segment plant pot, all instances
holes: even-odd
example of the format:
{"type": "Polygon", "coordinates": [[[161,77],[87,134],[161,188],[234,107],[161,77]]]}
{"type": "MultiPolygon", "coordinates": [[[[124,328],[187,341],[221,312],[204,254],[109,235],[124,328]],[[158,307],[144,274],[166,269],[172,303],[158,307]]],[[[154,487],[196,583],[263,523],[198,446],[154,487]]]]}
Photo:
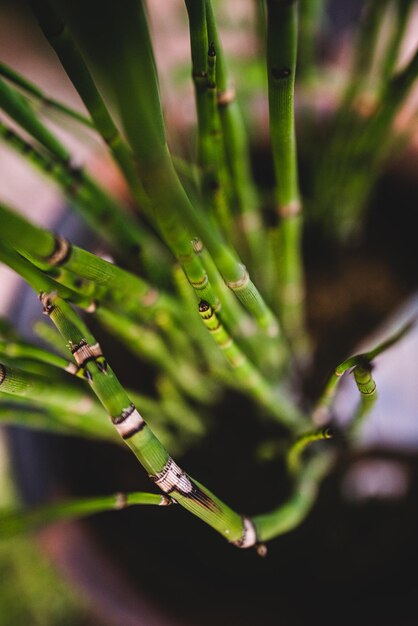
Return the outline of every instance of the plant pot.
{"type": "MultiPolygon", "coordinates": [[[[372,449],[363,442],[355,452],[341,454],[338,464],[322,486],[320,496],[309,518],[296,530],[269,543],[266,559],[260,559],[254,551],[238,551],[178,506],[165,510],[140,508],[100,514],[80,522],[56,524],[40,533],[41,544],[75,586],[87,595],[102,625],[210,626],[214,623],[227,626],[333,624],[363,623],[372,626],[414,625],[418,617],[415,600],[416,578],[413,567],[418,546],[414,536],[418,518],[418,449],[416,440],[408,450],[389,441],[380,441],[375,432],[372,449]],[[398,487],[387,488],[394,475],[399,477],[398,487]],[[371,481],[375,489],[362,490],[371,481]]],[[[402,231],[392,231],[392,195],[400,198],[395,176],[389,174],[381,183],[369,213],[365,242],[345,249],[319,248],[307,235],[304,247],[308,271],[308,313],[318,348],[315,356],[316,376],[305,381],[306,395],[318,393],[331,368],[417,287],[415,250],[411,225],[417,189],[402,184],[402,231]],[[362,281],[352,281],[361,268],[362,281]]],[[[107,444],[11,429],[10,444],[18,483],[26,503],[32,505],[58,497],[90,495],[135,490],[149,490],[149,481],[129,452],[107,444]]],[[[254,438],[265,439],[270,428],[254,434],[251,404],[245,399],[229,393],[217,410],[218,424],[201,446],[186,454],[180,463],[235,508],[250,514],[273,508],[286,499],[287,491],[280,459],[260,465],[253,462],[254,438]]],[[[126,382],[132,365],[109,355],[110,363],[126,382]]],[[[406,374],[396,365],[390,376],[396,389],[406,374]]],[[[98,336],[106,351],[106,336],[98,336]]],[[[416,394],[410,400],[418,406],[416,394]]],[[[406,363],[405,370],[415,369],[406,363]]]]}

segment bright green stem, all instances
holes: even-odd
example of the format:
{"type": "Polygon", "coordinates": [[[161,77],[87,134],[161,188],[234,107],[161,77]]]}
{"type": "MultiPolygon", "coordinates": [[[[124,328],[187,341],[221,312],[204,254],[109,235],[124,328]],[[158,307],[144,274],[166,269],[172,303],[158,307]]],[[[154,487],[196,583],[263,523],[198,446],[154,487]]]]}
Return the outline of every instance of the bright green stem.
{"type": "Polygon", "coordinates": [[[172,502],[170,498],[156,494],[139,492],[131,493],[118,493],[114,495],[84,498],[65,501],[44,505],[29,511],[22,510],[4,511],[0,514],[0,539],[5,539],[26,532],[34,531],[46,525],[60,521],[77,519],[105,511],[120,510],[133,505],[168,505],[172,502]]]}
{"type": "Polygon", "coordinates": [[[354,368],[353,373],[356,384],[361,396],[360,404],[349,427],[349,432],[352,434],[357,434],[364,421],[364,419],[369,413],[373,407],[377,399],[377,388],[371,372],[372,368],[370,363],[366,361],[360,363],[354,368]]]}
{"type": "Polygon", "coordinates": [[[123,316],[112,312],[100,306],[96,312],[96,317],[105,328],[124,343],[130,352],[154,365],[160,371],[165,372],[176,384],[182,390],[190,397],[202,402],[211,402],[213,395],[213,387],[204,380],[193,363],[189,364],[175,355],[171,354],[161,337],[154,331],[130,320],[123,316]]]}
{"type": "Polygon", "coordinates": [[[28,359],[33,360],[53,366],[65,370],[69,363],[69,361],[63,357],[26,342],[15,340],[16,341],[5,340],[0,337],[0,355],[15,359],[28,359]]]}
{"type": "Polygon", "coordinates": [[[70,162],[70,154],[68,151],[43,124],[36,115],[27,101],[19,92],[11,87],[4,81],[0,78],[0,108],[4,110],[8,115],[50,152],[58,160],[65,164],[70,162]]]}
{"type": "Polygon", "coordinates": [[[352,356],[341,363],[336,367],[316,405],[313,414],[313,420],[318,424],[325,424],[330,418],[331,407],[335,397],[338,384],[343,374],[349,370],[365,363],[370,363],[380,354],[384,352],[404,338],[415,324],[417,320],[410,320],[405,324],[396,332],[387,339],[369,351],[352,356]]]}
{"type": "Polygon", "coordinates": [[[258,210],[258,199],[252,180],[250,160],[250,154],[245,127],[240,110],[235,98],[235,93],[230,83],[226,61],[221,42],[219,37],[211,0],[205,0],[209,41],[213,42],[216,53],[216,82],[218,107],[222,130],[223,147],[229,172],[228,186],[233,190],[233,206],[241,217],[241,223],[242,229],[247,239],[254,272],[257,268],[257,260],[262,253],[263,241],[263,230],[261,218],[258,210]]]}
{"type": "Polygon", "coordinates": [[[104,420],[103,409],[96,403],[77,386],[67,385],[57,380],[52,386],[50,377],[42,376],[13,367],[0,364],[0,394],[8,394],[3,397],[9,401],[13,397],[28,399],[31,405],[46,410],[51,417],[51,426],[55,422],[60,426],[88,433],[92,436],[103,437],[107,439],[115,440],[114,432],[104,420]]]}
{"type": "Polygon", "coordinates": [[[15,426],[26,429],[37,430],[44,432],[49,432],[66,436],[72,436],[83,437],[89,439],[102,439],[116,443],[118,442],[113,433],[104,433],[98,429],[87,429],[79,424],[71,424],[71,417],[68,418],[64,415],[60,415],[59,420],[56,416],[58,411],[47,411],[38,407],[31,406],[29,402],[18,400],[14,397],[10,398],[6,395],[0,398],[0,425],[15,426]]]}
{"type": "Polygon", "coordinates": [[[90,114],[96,129],[108,147],[115,161],[119,166],[139,206],[149,208],[149,203],[136,172],[132,153],[124,141],[109,112],[96,86],[84,60],[64,23],[55,12],[47,0],[33,0],[31,4],[34,12],[45,35],[61,62],[63,67],[76,89],[90,114]]]}
{"type": "Polygon", "coordinates": [[[299,187],[294,112],[294,93],[297,47],[297,2],[285,0],[267,0],[267,61],[270,121],[270,130],[276,181],[277,210],[281,220],[278,226],[277,258],[278,266],[280,312],[284,330],[297,356],[304,360],[308,352],[305,325],[304,300],[304,282],[301,249],[302,226],[299,187]]]}
{"type": "Polygon", "coordinates": [[[58,101],[50,97],[36,85],[18,73],[8,66],[0,62],[0,75],[7,79],[21,90],[41,103],[42,107],[45,109],[51,109],[66,116],[91,129],[93,129],[94,125],[91,120],[77,111],[58,101]]]}
{"type": "MultiPolygon", "coordinates": [[[[2,229],[0,237],[7,241],[24,256],[44,268],[64,268],[81,278],[92,282],[98,287],[98,293],[94,295],[100,300],[102,296],[112,302],[123,300],[125,304],[135,312],[140,306],[145,316],[155,317],[161,312],[166,312],[170,315],[177,313],[178,308],[173,300],[168,295],[161,293],[141,278],[132,274],[112,263],[106,261],[89,252],[70,244],[67,240],[48,231],[32,224],[0,202],[0,216],[2,223],[2,229]]],[[[68,291],[75,299],[70,298],[74,303],[80,301],[80,296],[74,291],[68,291]]],[[[48,287],[39,286],[39,290],[48,291],[52,290],[52,284],[48,287]]],[[[92,297],[87,301],[91,303],[92,297]]]]}
{"type": "Polygon", "coordinates": [[[294,529],[304,520],[312,508],[318,496],[319,488],[321,482],[330,470],[333,462],[333,455],[329,454],[323,454],[312,459],[304,468],[297,480],[292,494],[286,503],[269,513],[256,516],[253,519],[257,532],[258,541],[264,542],[294,529]]]}
{"type": "Polygon", "coordinates": [[[0,239],[0,261],[6,264],[17,273],[29,284],[37,291],[55,291],[60,294],[63,298],[68,299],[82,307],[88,309],[91,305],[91,300],[85,300],[82,296],[57,282],[41,271],[19,254],[5,244],[0,239]]]}
{"type": "Polygon", "coordinates": [[[85,220],[117,249],[120,254],[129,258],[138,254],[142,247],[147,245],[147,238],[131,217],[123,212],[118,204],[102,189],[96,184],[92,178],[81,169],[60,161],[53,157],[48,156],[23,139],[11,129],[0,122],[0,137],[17,152],[60,187],[63,192],[74,207],[79,210],[85,220]]]}
{"type": "Polygon", "coordinates": [[[300,428],[304,422],[303,416],[282,390],[277,390],[269,384],[245,355],[229,334],[209,304],[202,300],[199,305],[199,310],[202,320],[232,368],[244,391],[245,391],[282,423],[289,428],[293,430],[300,428]]]}
{"type": "Polygon", "coordinates": [[[286,460],[289,473],[294,476],[297,476],[300,472],[302,468],[302,456],[307,447],[314,442],[321,441],[332,438],[333,434],[330,428],[325,428],[317,431],[306,433],[297,438],[288,451],[286,460]]]}
{"type": "Polygon", "coordinates": [[[70,307],[62,300],[54,296],[44,294],[42,298],[45,311],[50,317],[71,348],[73,356],[84,373],[91,387],[110,416],[112,422],[126,443],[131,449],[156,485],[187,509],[214,528],[230,541],[240,544],[245,536],[244,520],[204,487],[191,478],[178,467],[138,412],[103,356],[97,343],[89,331],[70,307]]]}

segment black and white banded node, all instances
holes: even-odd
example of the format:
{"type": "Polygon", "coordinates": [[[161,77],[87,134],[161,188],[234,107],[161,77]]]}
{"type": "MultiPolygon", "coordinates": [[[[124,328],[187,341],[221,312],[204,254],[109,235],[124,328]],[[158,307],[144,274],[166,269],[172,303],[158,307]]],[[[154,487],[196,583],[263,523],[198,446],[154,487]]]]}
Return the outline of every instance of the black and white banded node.
{"type": "Polygon", "coordinates": [[[95,362],[98,369],[101,373],[107,373],[107,363],[101,349],[99,343],[92,345],[88,344],[86,340],[82,339],[78,344],[71,344],[70,349],[73,356],[76,361],[79,370],[85,378],[91,382],[92,378],[91,373],[86,369],[86,365],[90,362],[95,362]]]}
{"type": "Polygon", "coordinates": [[[258,542],[256,529],[254,524],[252,520],[248,517],[242,517],[243,525],[243,532],[241,538],[231,543],[236,546],[243,549],[255,546],[258,542]]]}
{"type": "Polygon", "coordinates": [[[211,511],[215,511],[219,508],[215,502],[177,465],[174,460],[170,457],[161,472],[150,476],[150,477],[159,488],[167,494],[175,492],[184,497],[193,500],[205,508],[211,511]]]}
{"type": "Polygon", "coordinates": [[[146,426],[146,422],[137,410],[133,403],[130,406],[122,410],[122,412],[117,416],[111,418],[112,422],[122,439],[127,440],[142,430],[146,426]]]}

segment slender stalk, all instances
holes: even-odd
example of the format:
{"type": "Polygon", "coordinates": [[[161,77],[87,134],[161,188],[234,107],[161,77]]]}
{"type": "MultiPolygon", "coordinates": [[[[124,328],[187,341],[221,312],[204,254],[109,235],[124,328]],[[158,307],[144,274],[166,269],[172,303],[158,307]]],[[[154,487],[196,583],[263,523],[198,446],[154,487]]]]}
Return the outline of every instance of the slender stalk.
{"type": "Polygon", "coordinates": [[[7,539],[21,533],[32,532],[46,525],[65,520],[71,520],[81,518],[106,511],[121,510],[134,505],[149,505],[166,506],[173,503],[168,496],[142,492],[134,492],[130,493],[119,493],[107,496],[89,497],[58,502],[40,506],[29,511],[23,510],[3,511],[0,515],[0,539],[7,539]]]}
{"type": "Polygon", "coordinates": [[[104,191],[82,168],[74,167],[71,163],[58,161],[55,157],[51,157],[38,150],[35,146],[21,138],[17,133],[0,121],[0,137],[12,148],[22,156],[37,169],[58,185],[68,200],[82,215],[85,220],[89,224],[117,249],[120,254],[128,258],[136,255],[149,245],[150,240],[138,226],[136,222],[128,214],[124,214],[119,204],[104,191]]]}
{"type": "Polygon", "coordinates": [[[0,363],[0,394],[7,394],[5,398],[10,401],[12,397],[27,399],[33,404],[42,410],[46,410],[52,421],[66,428],[76,429],[83,432],[87,432],[92,435],[108,439],[115,440],[114,432],[104,420],[104,416],[102,408],[82,391],[79,387],[55,381],[53,386],[49,377],[39,375],[0,363]]]}
{"type": "Polygon", "coordinates": [[[344,373],[353,368],[360,367],[365,363],[371,363],[376,357],[390,348],[403,339],[415,324],[417,320],[413,319],[404,324],[401,328],[387,339],[376,346],[369,351],[351,356],[336,367],[333,374],[329,379],[326,386],[317,403],[312,415],[313,421],[319,425],[328,422],[331,416],[331,408],[337,391],[337,387],[340,380],[344,373]]]}
{"type": "Polygon", "coordinates": [[[44,309],[66,340],[79,367],[83,369],[92,389],[109,414],[116,429],[123,439],[133,452],[156,485],[185,508],[214,528],[230,541],[239,547],[248,547],[254,544],[256,537],[249,541],[245,522],[242,517],[233,511],[208,490],[181,470],[152,432],[129,398],[105,359],[97,342],[86,327],[67,304],[56,296],[43,294],[42,299],[44,309]]]}
{"type": "Polygon", "coordinates": [[[203,195],[207,202],[214,210],[228,240],[232,241],[232,220],[226,195],[225,165],[224,161],[220,122],[217,105],[216,86],[216,50],[214,44],[208,41],[205,0],[185,0],[189,18],[192,63],[192,74],[194,86],[198,126],[198,160],[202,173],[202,187],[203,195]]]}
{"type": "Polygon", "coordinates": [[[96,316],[99,321],[106,329],[123,342],[129,351],[153,364],[158,370],[166,373],[176,384],[180,389],[190,397],[203,403],[211,403],[216,396],[213,384],[203,378],[193,363],[190,364],[170,353],[161,337],[150,329],[99,306],[96,312],[96,316]]]}
{"type": "Polygon", "coordinates": [[[7,82],[0,78],[0,109],[2,109],[27,132],[56,157],[56,159],[64,164],[69,164],[70,160],[70,153],[54,136],[39,119],[29,104],[19,92],[8,85],[7,82]]]}
{"type": "Polygon", "coordinates": [[[220,321],[213,310],[207,302],[201,301],[199,305],[199,312],[204,323],[235,373],[242,386],[242,390],[246,392],[264,407],[275,417],[287,427],[294,430],[303,426],[304,418],[287,396],[283,390],[274,389],[249,360],[234,341],[220,321]]]}
{"type": "Polygon", "coordinates": [[[354,378],[358,389],[361,395],[360,403],[358,408],[349,427],[349,433],[353,434],[357,434],[366,417],[373,407],[377,399],[377,387],[372,375],[372,365],[366,360],[357,364],[353,371],[354,378]]]}
{"type": "Polygon", "coordinates": [[[332,438],[333,434],[331,428],[325,428],[323,429],[307,433],[306,433],[297,438],[288,451],[286,457],[287,466],[289,473],[295,477],[299,474],[302,468],[302,456],[308,446],[314,442],[326,440],[332,438]]]}
{"type": "MultiPolygon", "coordinates": [[[[166,294],[160,292],[141,278],[91,253],[73,245],[64,238],[32,224],[0,202],[0,217],[2,221],[2,228],[0,239],[6,240],[23,255],[31,261],[44,268],[57,268],[66,269],[77,277],[90,281],[98,287],[95,293],[89,296],[88,302],[109,298],[111,302],[124,301],[128,307],[137,312],[139,306],[143,308],[145,316],[155,317],[159,312],[166,312],[170,315],[178,315],[178,308],[174,300],[166,294]]],[[[67,291],[75,298],[69,297],[75,303],[80,302],[80,297],[76,291],[67,291]]],[[[52,282],[48,288],[39,287],[40,290],[52,290],[52,282]]]]}
{"type": "Polygon", "coordinates": [[[312,508],[318,496],[319,488],[321,482],[329,472],[334,461],[333,454],[323,454],[312,459],[305,467],[297,479],[292,495],[285,504],[266,514],[254,516],[253,521],[256,529],[258,540],[261,542],[267,541],[282,534],[289,532],[299,525],[306,517],[312,508]]]}
{"type": "Polygon", "coordinates": [[[46,110],[50,109],[62,114],[71,119],[91,129],[95,128],[93,123],[89,118],[85,116],[61,102],[50,97],[36,85],[18,73],[10,67],[0,61],[0,75],[22,90],[22,91],[41,103],[42,107],[46,110]]]}
{"type": "Polygon", "coordinates": [[[63,67],[76,89],[90,114],[96,129],[108,147],[112,156],[122,172],[139,206],[149,208],[149,201],[141,185],[135,169],[133,155],[124,141],[107,108],[97,88],[84,60],[64,23],[47,0],[31,0],[31,5],[41,29],[60,60],[63,67]]]}
{"type": "Polygon", "coordinates": [[[235,91],[230,82],[226,61],[221,41],[218,32],[211,0],[205,0],[209,42],[213,42],[216,53],[216,81],[218,109],[221,123],[223,144],[229,175],[228,186],[232,189],[233,195],[232,205],[240,217],[242,230],[248,242],[253,271],[257,270],[257,260],[262,253],[263,241],[263,228],[261,219],[258,209],[258,200],[252,180],[250,160],[250,154],[245,127],[239,107],[235,97],[235,91]]]}
{"type": "Polygon", "coordinates": [[[301,251],[302,220],[299,188],[294,115],[294,91],[297,45],[297,0],[267,0],[267,59],[270,123],[270,130],[276,179],[276,196],[280,221],[277,232],[278,239],[277,248],[279,287],[280,314],[284,329],[296,353],[303,359],[307,356],[307,340],[304,317],[304,284],[301,251]]]}

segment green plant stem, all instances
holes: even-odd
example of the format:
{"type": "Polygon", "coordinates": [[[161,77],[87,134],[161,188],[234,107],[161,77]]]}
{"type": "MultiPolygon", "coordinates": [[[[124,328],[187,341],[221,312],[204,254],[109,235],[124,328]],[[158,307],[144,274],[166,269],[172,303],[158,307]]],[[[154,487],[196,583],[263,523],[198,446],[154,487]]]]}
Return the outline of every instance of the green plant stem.
{"type": "Polygon", "coordinates": [[[201,171],[203,197],[215,212],[222,229],[228,240],[232,242],[232,218],[229,208],[226,193],[225,167],[220,122],[217,105],[216,86],[216,50],[213,43],[208,41],[205,0],[185,0],[189,19],[189,24],[192,60],[192,75],[194,86],[198,126],[198,161],[201,171]]]}
{"type": "MultiPolygon", "coordinates": [[[[100,302],[102,298],[108,299],[113,303],[123,300],[132,310],[137,311],[140,306],[146,316],[154,317],[163,311],[168,315],[179,315],[178,307],[173,299],[166,294],[159,291],[141,278],[72,244],[62,237],[33,225],[0,202],[0,217],[2,221],[2,230],[0,236],[0,240],[6,240],[23,255],[32,262],[43,268],[55,268],[66,269],[77,277],[90,281],[97,286],[97,291],[87,296],[89,304],[96,299],[100,302]]],[[[73,290],[67,292],[74,296],[73,302],[78,303],[81,297],[73,290]]],[[[49,288],[39,287],[39,290],[47,291],[52,289],[52,282],[49,288]]]]}
{"type": "Polygon", "coordinates": [[[275,389],[262,375],[245,355],[234,341],[220,321],[213,310],[207,302],[201,301],[199,305],[199,312],[203,321],[230,365],[241,384],[241,388],[268,410],[270,414],[290,429],[297,430],[304,425],[304,417],[286,395],[283,390],[275,389]]]}
{"type": "Polygon", "coordinates": [[[134,406],[104,358],[96,341],[89,331],[68,305],[57,297],[45,294],[42,297],[44,309],[66,340],[79,367],[83,369],[92,389],[109,414],[112,422],[123,439],[133,452],[156,485],[185,508],[214,528],[230,541],[241,547],[247,547],[245,523],[242,517],[233,511],[209,491],[179,468],[145,422],[134,406]]]}
{"type": "Polygon", "coordinates": [[[104,414],[100,406],[76,386],[68,385],[55,380],[52,387],[50,378],[29,372],[13,367],[0,364],[0,392],[9,402],[14,397],[27,399],[38,408],[45,410],[58,425],[88,433],[92,436],[103,437],[115,441],[115,436],[109,424],[103,423],[104,414]]]}
{"type": "Polygon", "coordinates": [[[137,224],[129,215],[124,213],[118,203],[112,198],[82,169],[74,166],[70,163],[65,163],[43,153],[33,145],[23,139],[15,132],[0,121],[0,137],[12,148],[59,187],[72,205],[80,212],[87,223],[114,247],[118,250],[119,254],[129,259],[148,246],[150,241],[137,224]]]}
{"type": "Polygon", "coordinates": [[[330,470],[334,461],[334,456],[331,454],[323,454],[309,461],[297,479],[291,496],[286,503],[269,513],[255,516],[253,520],[257,532],[257,536],[260,542],[267,541],[282,534],[289,532],[299,525],[306,517],[312,508],[317,498],[320,484],[330,470]]]}
{"type": "Polygon", "coordinates": [[[185,362],[174,354],[170,353],[161,337],[149,328],[134,322],[121,315],[112,312],[99,306],[95,314],[100,323],[113,335],[119,338],[133,354],[150,362],[159,370],[166,373],[176,384],[180,389],[190,397],[203,403],[211,403],[216,395],[210,381],[204,380],[194,364],[185,362]]]}
{"type": "Polygon", "coordinates": [[[41,271],[33,265],[22,256],[9,247],[0,239],[0,262],[4,263],[14,270],[18,274],[36,290],[41,291],[46,290],[58,292],[63,298],[68,299],[86,309],[91,308],[91,300],[86,300],[76,292],[60,284],[41,271]]]}
{"type": "Polygon", "coordinates": [[[308,350],[304,316],[304,283],[301,250],[302,223],[297,161],[294,113],[294,92],[297,46],[297,2],[284,0],[267,0],[267,61],[270,121],[270,130],[276,181],[276,197],[280,222],[277,228],[277,272],[279,280],[279,292],[280,314],[284,330],[297,356],[305,360],[308,350]]]}
{"type": "Polygon", "coordinates": [[[333,434],[330,428],[325,428],[323,429],[305,433],[297,438],[288,451],[286,457],[286,462],[289,473],[295,477],[301,472],[302,466],[302,456],[307,447],[314,442],[326,440],[332,438],[333,434]]]}
{"type": "Polygon", "coordinates": [[[171,499],[164,495],[141,492],[133,492],[131,493],[118,493],[114,495],[82,498],[42,505],[35,509],[29,510],[8,510],[0,512],[0,540],[7,539],[21,533],[34,531],[46,525],[60,521],[77,519],[105,511],[120,510],[135,505],[149,505],[166,506],[172,503],[171,499]]]}
{"type": "Polygon", "coordinates": [[[380,343],[369,351],[351,356],[338,365],[335,369],[333,374],[329,379],[317,403],[312,415],[314,423],[323,424],[329,421],[331,414],[331,409],[336,393],[338,384],[344,373],[351,369],[366,363],[370,363],[378,356],[403,339],[415,324],[417,320],[413,319],[404,324],[401,328],[387,339],[380,343]]]}
{"type": "Polygon", "coordinates": [[[4,110],[8,115],[52,154],[56,159],[64,164],[69,164],[70,160],[70,153],[54,136],[39,119],[30,105],[20,93],[8,85],[7,82],[0,78],[0,109],[4,110]]]}
{"type": "Polygon", "coordinates": [[[69,118],[74,120],[90,129],[95,129],[93,122],[89,118],[85,116],[61,102],[55,99],[50,97],[36,85],[15,71],[10,67],[0,62],[0,76],[2,76],[19,88],[25,93],[32,97],[41,103],[42,107],[46,110],[50,109],[62,114],[69,118]]]}
{"type": "Polygon", "coordinates": [[[96,129],[108,147],[112,156],[122,172],[139,206],[149,210],[149,202],[136,173],[133,155],[124,141],[107,108],[96,86],[84,60],[64,23],[47,0],[32,0],[31,5],[45,36],[61,61],[63,67],[73,84],[90,114],[96,129]]]}
{"type": "Polygon", "coordinates": [[[370,413],[377,399],[377,389],[376,384],[371,373],[372,369],[371,364],[367,361],[358,363],[353,371],[354,378],[358,389],[361,395],[360,403],[349,427],[349,433],[355,435],[359,432],[360,428],[364,422],[365,417],[370,413]]]}
{"type": "Polygon", "coordinates": [[[217,100],[222,132],[223,146],[229,175],[228,186],[232,189],[233,195],[232,205],[240,217],[242,230],[248,242],[253,271],[257,271],[257,259],[262,255],[263,243],[263,227],[260,215],[258,211],[258,200],[252,180],[249,149],[246,132],[241,113],[235,97],[235,92],[230,83],[226,61],[217,28],[211,0],[205,0],[207,24],[209,41],[213,42],[216,53],[216,78],[217,100]]]}

